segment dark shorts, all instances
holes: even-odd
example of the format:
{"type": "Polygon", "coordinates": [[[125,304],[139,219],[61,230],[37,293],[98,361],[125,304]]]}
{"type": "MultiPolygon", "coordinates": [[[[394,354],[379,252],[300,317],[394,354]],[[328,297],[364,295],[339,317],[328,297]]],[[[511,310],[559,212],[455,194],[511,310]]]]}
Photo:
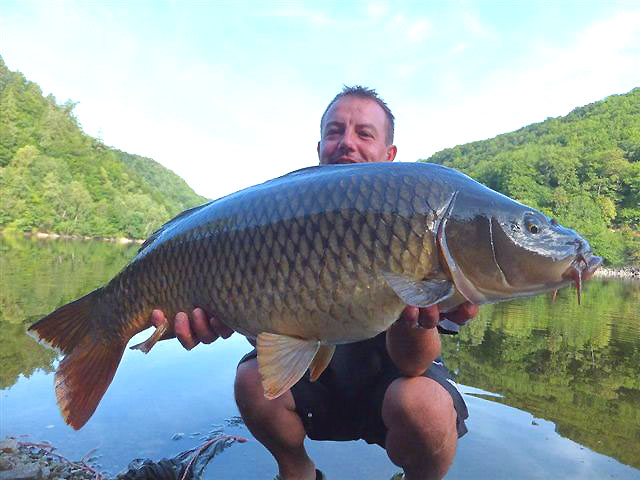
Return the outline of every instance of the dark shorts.
{"type": "MultiPolygon", "coordinates": [[[[291,390],[296,406],[296,410],[302,421],[308,437],[315,440],[329,440],[340,441],[361,439],[384,447],[386,432],[381,413],[385,393],[390,384],[401,375],[387,354],[384,333],[373,339],[348,345],[339,345],[329,366],[316,382],[310,382],[308,372],[291,390]]],[[[456,387],[447,368],[439,357],[423,375],[436,381],[450,394],[457,414],[457,426],[458,438],[468,432],[464,421],[468,416],[468,411],[462,396],[456,387]]],[[[243,357],[240,363],[257,357],[255,349],[243,357]]]]}

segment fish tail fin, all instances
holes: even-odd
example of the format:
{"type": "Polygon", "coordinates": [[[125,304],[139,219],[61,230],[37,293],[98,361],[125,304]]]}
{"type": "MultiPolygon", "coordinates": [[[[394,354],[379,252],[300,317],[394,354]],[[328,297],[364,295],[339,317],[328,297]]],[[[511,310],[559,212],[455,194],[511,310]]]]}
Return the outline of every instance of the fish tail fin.
{"type": "Polygon", "coordinates": [[[59,365],[55,377],[55,388],[57,401],[65,422],[77,430],[81,428],[92,415],[114,376],[123,354],[128,339],[105,335],[98,331],[98,325],[102,323],[97,321],[100,314],[97,307],[103,289],[98,289],[79,299],[59,308],[30,327],[29,332],[43,342],[65,354],[64,358],[59,365]]]}

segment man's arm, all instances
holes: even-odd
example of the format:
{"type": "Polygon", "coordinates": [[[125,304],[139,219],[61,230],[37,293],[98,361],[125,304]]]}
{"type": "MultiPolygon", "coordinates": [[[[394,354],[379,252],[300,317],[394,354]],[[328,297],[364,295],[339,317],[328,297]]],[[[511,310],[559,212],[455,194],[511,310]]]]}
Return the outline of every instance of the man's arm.
{"type": "MultiPolygon", "coordinates": [[[[393,362],[405,376],[418,376],[423,374],[441,353],[441,346],[440,337],[436,327],[441,315],[436,304],[427,308],[406,307],[401,316],[389,329],[386,336],[387,350],[393,362]]],[[[478,306],[466,303],[446,314],[446,318],[458,324],[463,324],[468,320],[476,315],[478,311],[478,306]]]]}

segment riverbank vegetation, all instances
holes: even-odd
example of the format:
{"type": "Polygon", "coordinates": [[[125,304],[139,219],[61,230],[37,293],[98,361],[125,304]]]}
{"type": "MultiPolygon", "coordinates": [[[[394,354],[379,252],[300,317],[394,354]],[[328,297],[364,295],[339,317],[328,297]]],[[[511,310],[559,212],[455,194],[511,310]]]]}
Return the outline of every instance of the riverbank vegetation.
{"type": "Polygon", "coordinates": [[[84,134],[73,113],[74,103],[70,101],[60,105],[52,95],[44,97],[38,85],[25,79],[21,73],[9,71],[0,56],[0,188],[2,195],[0,206],[0,230],[26,232],[36,231],[81,236],[114,238],[119,237],[143,239],[164,222],[183,210],[207,200],[196,194],[181,178],[151,159],[123,152],[105,145],[99,140],[84,134]]]}
{"type": "Polygon", "coordinates": [[[430,157],[428,161],[446,165],[460,170],[490,187],[554,217],[562,224],[575,229],[585,236],[593,248],[610,266],[640,265],[640,87],[626,94],[610,96],[603,100],[576,109],[564,117],[552,118],[491,139],[467,144],[444,150],[430,157]]]}

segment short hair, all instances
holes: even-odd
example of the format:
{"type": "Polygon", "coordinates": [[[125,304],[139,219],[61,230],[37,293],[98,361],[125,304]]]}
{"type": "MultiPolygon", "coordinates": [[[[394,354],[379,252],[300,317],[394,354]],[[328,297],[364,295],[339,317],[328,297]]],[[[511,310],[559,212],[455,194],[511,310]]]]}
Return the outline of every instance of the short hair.
{"type": "Polygon", "coordinates": [[[322,135],[322,130],[326,116],[331,107],[339,100],[344,97],[350,96],[372,100],[378,104],[385,113],[387,121],[387,130],[385,133],[385,138],[387,145],[392,145],[394,138],[394,122],[395,118],[390,109],[383,99],[378,94],[375,89],[371,89],[367,87],[358,85],[350,86],[344,85],[342,91],[334,97],[325,110],[321,118],[320,130],[322,135]]]}

